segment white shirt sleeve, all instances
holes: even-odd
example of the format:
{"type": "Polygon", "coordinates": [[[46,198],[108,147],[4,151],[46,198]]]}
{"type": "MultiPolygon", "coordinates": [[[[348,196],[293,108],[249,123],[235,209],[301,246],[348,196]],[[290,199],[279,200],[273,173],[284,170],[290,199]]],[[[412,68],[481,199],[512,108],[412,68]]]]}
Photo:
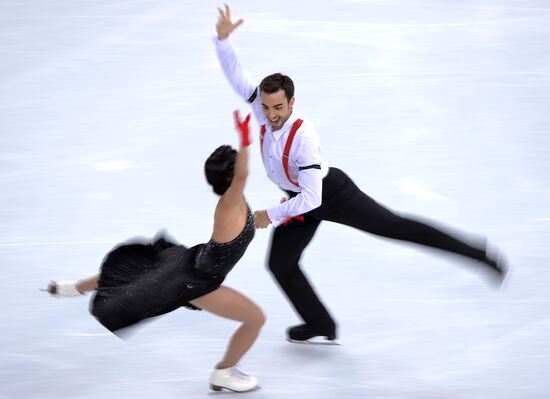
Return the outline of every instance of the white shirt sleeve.
{"type": "Polygon", "coordinates": [[[216,52],[223,71],[227,79],[237,94],[247,102],[255,92],[257,87],[250,79],[247,72],[241,67],[236,53],[229,38],[220,40],[216,36],[213,41],[216,45],[216,52]]]}
{"type": "Polygon", "coordinates": [[[293,142],[290,157],[295,160],[296,166],[303,169],[299,171],[297,181],[300,186],[301,190],[296,196],[281,204],[267,210],[268,215],[274,226],[278,225],[288,218],[306,213],[320,206],[322,202],[322,186],[323,174],[320,167],[322,163],[321,150],[319,141],[308,135],[296,136],[293,142]]]}
{"type": "Polygon", "coordinates": [[[259,124],[265,124],[265,116],[263,115],[259,90],[256,84],[253,83],[249,76],[247,71],[240,64],[235,50],[229,38],[221,40],[214,36],[213,40],[216,46],[216,53],[224,74],[235,92],[243,99],[251,104],[255,116],[259,124]]]}

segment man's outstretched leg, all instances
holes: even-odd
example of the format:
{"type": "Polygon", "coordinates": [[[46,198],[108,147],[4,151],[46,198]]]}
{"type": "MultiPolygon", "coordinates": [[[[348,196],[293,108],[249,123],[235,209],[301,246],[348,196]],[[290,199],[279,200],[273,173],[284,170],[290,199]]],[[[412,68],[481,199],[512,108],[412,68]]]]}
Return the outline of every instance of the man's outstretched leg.
{"type": "Polygon", "coordinates": [[[480,266],[492,276],[497,285],[501,284],[507,272],[507,266],[503,257],[488,255],[485,245],[476,245],[470,244],[459,238],[429,224],[396,214],[375,201],[363,192],[342,172],[337,171],[348,180],[345,198],[338,199],[335,206],[329,209],[313,210],[314,214],[319,212],[322,219],[344,224],[373,234],[399,240],[411,242],[457,254],[480,262],[480,266]]]}

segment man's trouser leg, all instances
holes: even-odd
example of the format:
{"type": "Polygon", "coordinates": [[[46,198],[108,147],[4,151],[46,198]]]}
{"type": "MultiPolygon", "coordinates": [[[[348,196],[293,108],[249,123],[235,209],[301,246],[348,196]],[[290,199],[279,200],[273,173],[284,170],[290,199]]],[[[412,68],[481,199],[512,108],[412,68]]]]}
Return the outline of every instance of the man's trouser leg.
{"type": "Polygon", "coordinates": [[[313,237],[321,221],[305,216],[304,222],[294,221],[286,225],[279,225],[273,232],[269,257],[268,266],[282,289],[298,313],[307,324],[321,328],[334,327],[334,322],[301,269],[299,262],[302,253],[313,237]]]}

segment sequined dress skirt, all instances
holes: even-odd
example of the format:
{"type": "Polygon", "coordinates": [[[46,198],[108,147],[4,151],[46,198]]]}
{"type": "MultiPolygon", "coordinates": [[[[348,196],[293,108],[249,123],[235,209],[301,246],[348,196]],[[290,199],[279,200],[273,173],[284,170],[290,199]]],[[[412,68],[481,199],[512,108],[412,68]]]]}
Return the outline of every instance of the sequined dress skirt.
{"type": "Polygon", "coordinates": [[[143,320],[170,312],[183,306],[197,310],[189,301],[216,290],[224,280],[225,275],[210,275],[196,272],[196,257],[204,243],[190,248],[175,243],[163,236],[158,236],[151,242],[133,240],[115,247],[103,260],[97,290],[90,302],[90,311],[102,325],[114,332],[133,325],[143,320]]]}

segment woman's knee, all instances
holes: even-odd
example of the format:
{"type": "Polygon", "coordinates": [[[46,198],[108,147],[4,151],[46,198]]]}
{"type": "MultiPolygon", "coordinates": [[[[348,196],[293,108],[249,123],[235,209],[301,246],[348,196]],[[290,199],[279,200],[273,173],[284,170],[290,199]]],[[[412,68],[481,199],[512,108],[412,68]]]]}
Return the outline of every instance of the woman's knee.
{"type": "Polygon", "coordinates": [[[253,326],[257,328],[261,328],[265,323],[266,321],[266,317],[264,313],[259,307],[255,307],[255,309],[249,313],[245,319],[243,321],[245,324],[253,326]]]}
{"type": "Polygon", "coordinates": [[[259,327],[262,327],[265,323],[267,319],[265,314],[260,308],[259,313],[257,320],[259,327]]]}

